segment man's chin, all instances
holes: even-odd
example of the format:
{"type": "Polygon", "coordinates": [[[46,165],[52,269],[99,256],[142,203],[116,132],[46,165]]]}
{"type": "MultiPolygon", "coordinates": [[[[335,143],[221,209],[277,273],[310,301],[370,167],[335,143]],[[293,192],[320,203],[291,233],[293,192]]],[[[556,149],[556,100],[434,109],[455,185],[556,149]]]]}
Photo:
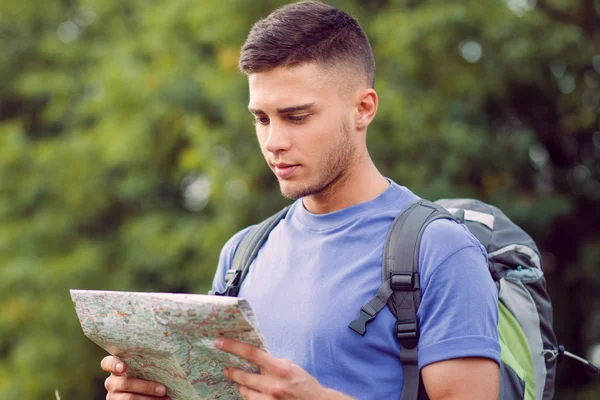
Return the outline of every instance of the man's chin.
{"type": "Polygon", "coordinates": [[[284,197],[291,200],[296,200],[302,197],[304,197],[301,192],[300,192],[296,190],[292,190],[288,187],[284,187],[284,185],[280,185],[280,191],[283,197],[284,197]]]}
{"type": "Polygon", "coordinates": [[[280,180],[279,183],[280,187],[280,191],[283,196],[288,199],[295,200],[313,194],[311,190],[300,182],[288,182],[280,180]]]}

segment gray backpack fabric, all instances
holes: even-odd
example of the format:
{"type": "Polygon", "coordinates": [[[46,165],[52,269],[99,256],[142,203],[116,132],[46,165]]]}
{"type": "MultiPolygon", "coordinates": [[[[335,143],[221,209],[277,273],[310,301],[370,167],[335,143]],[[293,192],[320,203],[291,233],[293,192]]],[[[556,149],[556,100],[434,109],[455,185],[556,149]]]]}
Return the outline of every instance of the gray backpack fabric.
{"type": "MultiPolygon", "coordinates": [[[[522,352],[528,346],[531,357],[531,365],[528,361],[523,361],[526,365],[520,365],[519,360],[513,360],[502,354],[501,379],[501,398],[515,398],[514,383],[524,384],[524,398],[533,400],[552,399],[554,392],[554,385],[556,370],[556,361],[550,357],[545,357],[546,351],[558,351],[558,343],[552,327],[552,308],[545,281],[540,253],[532,238],[513,222],[498,208],[476,200],[457,199],[436,201],[460,219],[483,245],[488,253],[488,266],[499,292],[499,329],[502,352],[522,352]],[[520,328],[526,339],[526,343],[522,343],[522,347],[517,345],[515,335],[503,338],[503,332],[520,328]],[[526,375],[525,383],[519,376],[515,377],[517,367],[521,367],[526,375]],[[519,327],[511,327],[506,320],[511,314],[518,323],[519,327]],[[530,387],[533,381],[534,388],[530,387]],[[518,366],[513,366],[514,361],[518,366]]],[[[513,358],[520,354],[512,354],[513,358]]],[[[516,335],[521,332],[511,332],[516,335]]]]}
{"type": "MultiPolygon", "coordinates": [[[[396,217],[389,230],[384,252],[382,270],[382,284],[374,298],[361,308],[358,318],[350,323],[349,327],[360,335],[366,334],[366,326],[386,305],[397,318],[396,334],[402,348],[400,354],[405,376],[401,400],[427,399],[417,365],[419,329],[416,315],[420,301],[420,286],[418,266],[418,251],[422,233],[431,222],[441,218],[463,223],[488,251],[488,267],[499,292],[499,335],[501,347],[500,388],[500,400],[544,400],[553,398],[556,362],[562,355],[570,356],[584,363],[592,373],[598,371],[593,365],[558,346],[552,327],[552,309],[544,278],[540,253],[533,240],[497,208],[476,200],[464,199],[431,201],[419,200],[409,205],[396,217]]],[[[256,226],[243,238],[236,251],[231,269],[227,271],[225,291],[216,295],[236,296],[252,262],[271,231],[288,212],[286,208],[256,226]]]]}

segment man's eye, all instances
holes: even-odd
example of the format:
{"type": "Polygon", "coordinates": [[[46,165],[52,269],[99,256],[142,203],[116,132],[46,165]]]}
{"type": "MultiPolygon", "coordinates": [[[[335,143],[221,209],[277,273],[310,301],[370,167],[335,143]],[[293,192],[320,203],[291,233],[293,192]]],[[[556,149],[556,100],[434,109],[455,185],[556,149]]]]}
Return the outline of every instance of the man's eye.
{"type": "Polygon", "coordinates": [[[267,117],[256,117],[254,121],[255,124],[266,125],[269,123],[269,118],[267,117]]]}
{"type": "Polygon", "coordinates": [[[292,115],[288,117],[291,121],[298,123],[303,122],[309,117],[309,115],[295,116],[292,115]]]}

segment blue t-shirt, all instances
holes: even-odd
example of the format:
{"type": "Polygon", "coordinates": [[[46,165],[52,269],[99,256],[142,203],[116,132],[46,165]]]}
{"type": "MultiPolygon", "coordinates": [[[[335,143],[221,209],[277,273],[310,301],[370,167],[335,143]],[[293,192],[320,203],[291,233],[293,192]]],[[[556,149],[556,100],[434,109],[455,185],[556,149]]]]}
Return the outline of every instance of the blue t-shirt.
{"type": "MultiPolygon", "coordinates": [[[[358,316],[360,310],[377,292],[382,282],[381,272],[385,241],[391,223],[401,210],[418,197],[407,189],[392,182],[389,188],[376,199],[328,214],[316,215],[306,210],[301,199],[293,203],[285,219],[276,226],[259,252],[241,288],[239,296],[247,299],[256,314],[271,354],[276,357],[289,359],[306,370],[323,385],[359,399],[397,399],[403,387],[403,369],[399,358],[400,346],[395,336],[396,319],[386,306],[370,324],[364,337],[351,330],[347,325],[358,316]]],[[[448,220],[438,220],[429,225],[423,236],[419,253],[419,264],[422,300],[417,315],[421,333],[418,356],[419,368],[438,361],[455,358],[476,356],[501,361],[497,330],[497,290],[488,271],[486,251],[464,226],[448,220]]],[[[249,227],[231,238],[223,248],[213,286],[214,291],[223,291],[225,272],[230,268],[235,250],[249,227]]]]}

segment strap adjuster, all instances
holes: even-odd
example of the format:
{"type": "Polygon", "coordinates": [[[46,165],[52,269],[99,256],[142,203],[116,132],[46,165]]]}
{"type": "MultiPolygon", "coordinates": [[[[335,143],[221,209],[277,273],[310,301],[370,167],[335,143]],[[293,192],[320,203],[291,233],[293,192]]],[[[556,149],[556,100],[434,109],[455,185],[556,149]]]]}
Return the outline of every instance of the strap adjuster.
{"type": "Polygon", "coordinates": [[[226,272],[225,281],[225,289],[223,293],[217,293],[217,295],[220,295],[232,297],[237,297],[239,292],[240,288],[241,273],[242,271],[234,269],[230,269],[226,272]]]}
{"type": "Polygon", "coordinates": [[[420,289],[419,275],[416,273],[405,273],[391,272],[391,281],[390,283],[392,290],[408,291],[420,289]]]}
{"type": "Polygon", "coordinates": [[[226,285],[238,285],[241,274],[241,271],[236,269],[230,269],[226,272],[225,279],[226,285]]]}
{"type": "Polygon", "coordinates": [[[416,321],[414,322],[398,322],[396,328],[396,335],[398,339],[404,347],[409,348],[414,348],[418,344],[418,340],[420,335],[416,321]]]}

